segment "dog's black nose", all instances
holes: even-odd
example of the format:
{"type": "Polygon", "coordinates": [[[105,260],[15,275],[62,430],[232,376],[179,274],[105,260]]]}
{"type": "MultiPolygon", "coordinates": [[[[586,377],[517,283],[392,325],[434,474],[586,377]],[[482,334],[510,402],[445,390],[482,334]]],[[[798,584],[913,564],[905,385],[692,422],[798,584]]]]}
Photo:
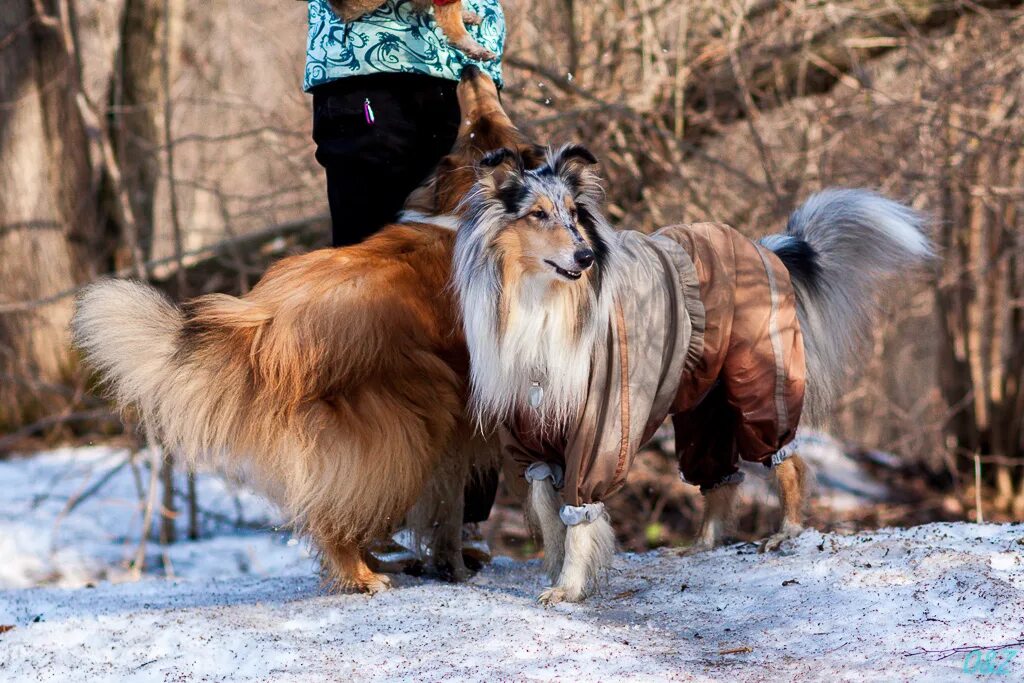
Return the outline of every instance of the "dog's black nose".
{"type": "Polygon", "coordinates": [[[577,265],[582,269],[587,269],[594,263],[595,259],[594,253],[590,248],[577,250],[574,254],[574,259],[577,265]]]}

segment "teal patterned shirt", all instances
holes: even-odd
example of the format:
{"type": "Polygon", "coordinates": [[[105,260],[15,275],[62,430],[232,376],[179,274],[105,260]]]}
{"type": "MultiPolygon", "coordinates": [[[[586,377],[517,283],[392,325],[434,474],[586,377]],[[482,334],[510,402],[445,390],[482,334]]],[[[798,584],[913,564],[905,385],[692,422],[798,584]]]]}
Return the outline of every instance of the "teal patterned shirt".
{"type": "Polygon", "coordinates": [[[411,0],[389,0],[376,11],[348,24],[342,23],[332,11],[327,0],[309,0],[309,30],[304,85],[306,92],[317,85],[343,77],[380,73],[407,72],[420,73],[458,81],[465,63],[475,63],[501,87],[502,83],[500,59],[503,51],[505,36],[504,16],[498,0],[463,0],[464,7],[479,14],[484,20],[480,26],[467,26],[469,33],[479,44],[497,54],[498,58],[485,62],[474,62],[449,44],[443,33],[436,24],[432,11],[423,11],[411,0]]]}

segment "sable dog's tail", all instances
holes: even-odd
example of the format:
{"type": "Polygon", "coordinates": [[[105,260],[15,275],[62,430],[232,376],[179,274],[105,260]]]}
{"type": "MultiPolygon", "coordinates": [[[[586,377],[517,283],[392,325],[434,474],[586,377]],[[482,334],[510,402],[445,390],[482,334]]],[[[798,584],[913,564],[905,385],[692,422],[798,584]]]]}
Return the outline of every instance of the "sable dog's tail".
{"type": "Polygon", "coordinates": [[[925,262],[934,255],[933,247],[925,231],[927,222],[924,216],[910,208],[868,190],[854,189],[829,189],[812,196],[790,216],[785,233],[767,236],[760,241],[778,256],[790,273],[797,299],[798,315],[804,338],[808,372],[806,406],[809,418],[816,423],[825,417],[851,362],[868,343],[876,312],[879,289],[886,279],[925,262]]]}
{"type": "Polygon", "coordinates": [[[242,300],[224,296],[203,297],[180,309],[152,287],[138,282],[122,280],[104,280],[87,287],[78,298],[72,324],[73,342],[99,374],[119,407],[135,406],[146,426],[168,446],[193,459],[209,455],[226,455],[251,436],[254,381],[244,354],[265,317],[256,307],[242,300]]]}
{"type": "Polygon", "coordinates": [[[109,279],[86,288],[79,298],[72,323],[73,341],[97,371],[121,407],[135,406],[151,433],[165,446],[195,462],[238,473],[284,507],[286,513],[312,533],[320,543],[364,543],[383,534],[413,502],[448,441],[461,409],[461,381],[434,350],[443,347],[449,324],[430,325],[441,314],[423,311],[422,288],[439,289],[447,279],[445,242],[409,229],[385,233],[364,244],[344,250],[324,249],[277,261],[244,299],[215,293],[197,298],[178,308],[148,285],[109,279]],[[423,255],[414,271],[402,257],[412,244],[423,255]]]}

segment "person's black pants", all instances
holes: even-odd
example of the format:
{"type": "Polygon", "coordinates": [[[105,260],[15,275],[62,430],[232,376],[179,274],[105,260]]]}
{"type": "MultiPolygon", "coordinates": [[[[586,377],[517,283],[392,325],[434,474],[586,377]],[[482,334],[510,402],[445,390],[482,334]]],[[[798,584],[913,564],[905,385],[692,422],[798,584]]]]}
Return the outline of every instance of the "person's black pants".
{"type": "MultiPolygon", "coordinates": [[[[332,244],[337,247],[358,243],[394,220],[408,196],[433,170],[437,164],[451,149],[456,139],[461,116],[456,93],[457,82],[419,74],[398,73],[346,77],[313,88],[313,138],[317,146],[316,159],[326,170],[328,200],[332,221],[332,244]],[[366,101],[374,113],[374,123],[367,122],[366,101]]],[[[472,479],[465,489],[464,522],[480,522],[487,519],[496,495],[499,474],[496,470],[472,479]]]]}
{"type": "Polygon", "coordinates": [[[408,195],[431,173],[441,158],[449,152],[456,139],[460,118],[455,81],[420,74],[397,73],[345,77],[313,88],[313,138],[317,146],[316,159],[326,170],[328,198],[332,220],[332,245],[341,246],[358,243],[395,219],[408,195]],[[368,123],[365,108],[368,100],[376,121],[368,123]]]}

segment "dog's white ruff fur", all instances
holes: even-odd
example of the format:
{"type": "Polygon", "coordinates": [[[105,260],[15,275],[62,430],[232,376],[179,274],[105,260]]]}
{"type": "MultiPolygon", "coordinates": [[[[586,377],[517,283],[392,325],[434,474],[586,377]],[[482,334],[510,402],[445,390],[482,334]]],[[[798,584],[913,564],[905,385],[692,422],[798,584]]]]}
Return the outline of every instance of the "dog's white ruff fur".
{"type": "Polygon", "coordinates": [[[503,421],[518,413],[531,415],[531,421],[543,428],[559,427],[575,420],[586,397],[589,379],[592,350],[601,331],[606,329],[610,319],[611,297],[602,293],[592,305],[592,314],[581,332],[575,338],[566,322],[577,317],[569,298],[550,291],[562,285],[547,278],[532,278],[520,281],[514,289],[502,295],[515,298],[505,328],[500,335],[497,308],[498,274],[487,268],[473,275],[462,289],[464,327],[473,362],[471,368],[472,396],[470,410],[482,424],[494,418],[503,421]],[[530,406],[529,393],[533,381],[540,382],[544,392],[540,406],[530,406]]]}

